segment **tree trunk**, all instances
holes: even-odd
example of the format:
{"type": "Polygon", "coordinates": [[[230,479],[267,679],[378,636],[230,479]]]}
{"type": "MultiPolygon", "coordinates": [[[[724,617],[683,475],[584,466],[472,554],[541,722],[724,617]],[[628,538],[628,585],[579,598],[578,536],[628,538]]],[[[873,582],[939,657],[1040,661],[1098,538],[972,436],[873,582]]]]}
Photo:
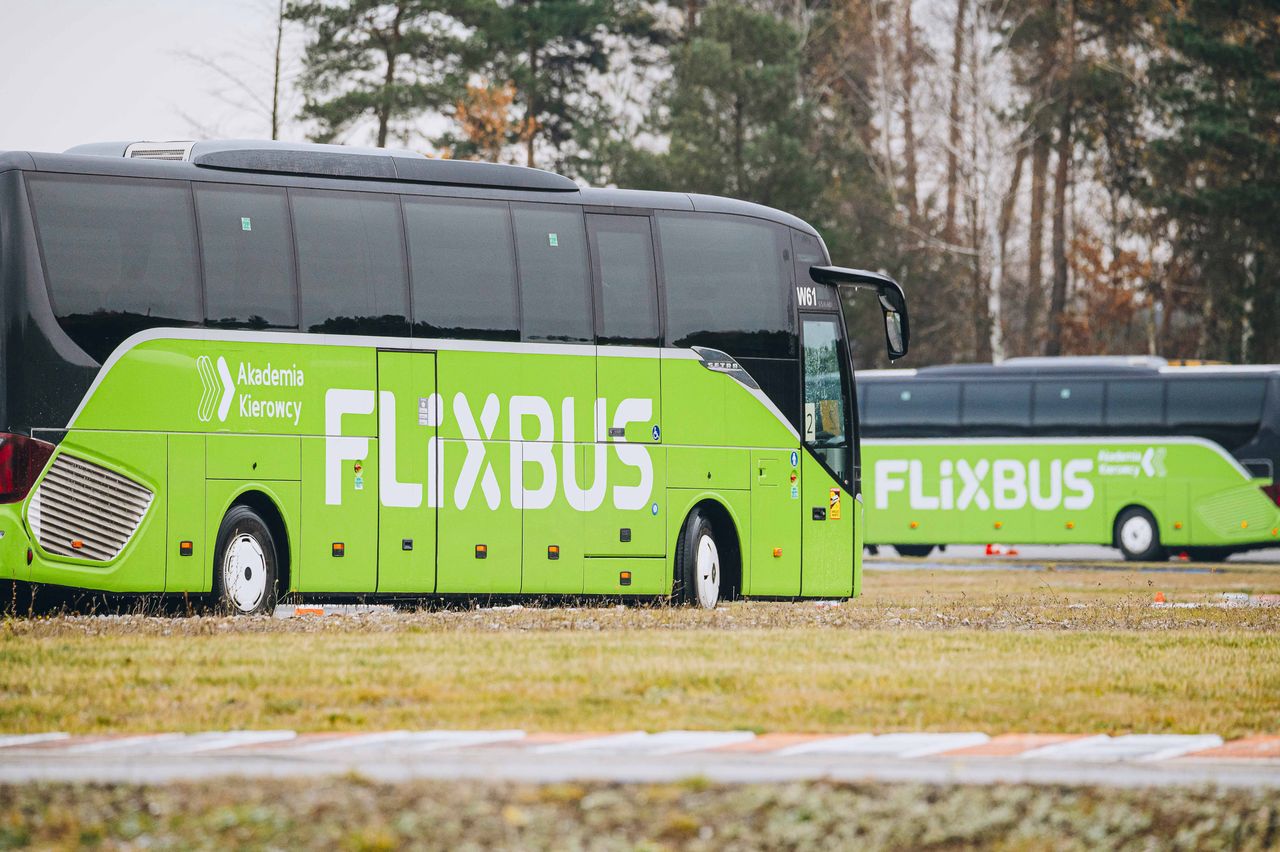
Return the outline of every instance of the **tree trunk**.
{"type": "Polygon", "coordinates": [[[949,244],[956,241],[956,223],[960,135],[960,84],[964,43],[964,23],[967,16],[968,0],[957,0],[955,22],[953,32],[953,51],[948,112],[948,135],[946,185],[946,200],[943,237],[949,244]]]}
{"type": "MultiPolygon", "coordinates": [[[[906,185],[908,220],[912,228],[919,228],[919,208],[917,178],[918,171],[916,138],[914,132],[913,97],[914,97],[915,67],[917,59],[912,16],[912,0],[904,0],[903,9],[903,35],[904,45],[902,57],[903,79],[903,108],[902,112],[905,156],[904,174],[906,185]]],[[[963,4],[967,0],[959,0],[963,4]]]]}
{"type": "Polygon", "coordinates": [[[385,42],[386,67],[383,88],[377,113],[378,118],[377,147],[386,147],[393,102],[393,92],[404,10],[404,2],[397,3],[395,16],[385,42]]]}
{"type": "Polygon", "coordinates": [[[1050,151],[1049,138],[1041,132],[1037,132],[1032,145],[1032,161],[1031,192],[1028,235],[1028,261],[1026,311],[1023,340],[1026,352],[1038,351],[1037,338],[1044,302],[1042,259],[1044,234],[1043,217],[1046,199],[1046,176],[1050,151]]]}
{"type": "Polygon", "coordinates": [[[1073,148],[1072,131],[1072,110],[1070,104],[1064,104],[1060,121],[1053,203],[1052,246],[1053,280],[1049,307],[1046,355],[1062,355],[1062,323],[1066,305],[1066,295],[1068,279],[1068,266],[1066,254],[1066,188],[1070,178],[1073,148]]]}
{"type": "Polygon", "coordinates": [[[285,20],[285,0],[279,0],[278,6],[275,48],[273,70],[273,83],[271,117],[271,140],[279,140],[279,101],[281,77],[281,66],[282,48],[285,20]]]}
{"type": "Polygon", "coordinates": [[[1064,47],[1058,70],[1060,109],[1054,194],[1052,248],[1053,278],[1049,310],[1046,355],[1062,355],[1062,328],[1066,303],[1068,276],[1068,266],[1066,254],[1066,230],[1067,186],[1071,178],[1071,167],[1074,149],[1072,130],[1073,120],[1073,93],[1072,80],[1075,57],[1075,0],[1066,0],[1067,10],[1064,47]]]}
{"type": "Polygon", "coordinates": [[[537,44],[530,26],[530,32],[527,45],[530,71],[529,80],[529,89],[526,95],[526,119],[524,131],[526,137],[526,165],[531,168],[535,168],[535,146],[538,109],[537,86],[538,64],[539,58],[537,44]]]}
{"type": "Polygon", "coordinates": [[[1003,343],[1008,337],[1006,306],[1017,303],[1008,274],[1008,238],[1020,188],[1027,152],[1026,145],[1019,141],[1009,187],[1001,202],[998,221],[996,226],[997,256],[993,272],[992,291],[1000,307],[998,311],[993,313],[993,323],[1000,328],[999,352],[993,342],[993,355],[1003,356],[1003,343]]]}
{"type": "Polygon", "coordinates": [[[697,24],[697,16],[699,4],[699,0],[686,0],[685,5],[685,17],[683,38],[685,42],[691,40],[697,24]]]}

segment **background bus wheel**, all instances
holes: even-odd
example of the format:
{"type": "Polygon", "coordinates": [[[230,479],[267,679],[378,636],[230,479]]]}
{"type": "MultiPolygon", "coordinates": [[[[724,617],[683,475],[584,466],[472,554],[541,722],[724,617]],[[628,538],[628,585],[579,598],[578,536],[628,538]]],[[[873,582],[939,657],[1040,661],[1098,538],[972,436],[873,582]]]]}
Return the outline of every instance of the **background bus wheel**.
{"type": "Polygon", "coordinates": [[[258,514],[247,506],[239,505],[231,508],[224,518],[218,532],[214,554],[213,592],[217,608],[232,614],[259,614],[274,612],[277,598],[277,557],[274,542],[268,527],[258,514]]]}
{"type": "Polygon", "coordinates": [[[923,558],[929,556],[934,549],[934,545],[893,545],[899,556],[917,558],[923,558]]]}
{"type": "Polygon", "coordinates": [[[1130,507],[1119,514],[1116,523],[1116,543],[1127,561],[1159,561],[1165,559],[1167,555],[1160,542],[1158,525],[1149,511],[1139,507],[1130,507]]]}
{"type": "Polygon", "coordinates": [[[673,597],[678,602],[712,610],[717,604],[720,596],[722,575],[721,554],[710,519],[701,508],[695,508],[686,520],[677,544],[675,559],[675,577],[673,587],[673,597]]]}

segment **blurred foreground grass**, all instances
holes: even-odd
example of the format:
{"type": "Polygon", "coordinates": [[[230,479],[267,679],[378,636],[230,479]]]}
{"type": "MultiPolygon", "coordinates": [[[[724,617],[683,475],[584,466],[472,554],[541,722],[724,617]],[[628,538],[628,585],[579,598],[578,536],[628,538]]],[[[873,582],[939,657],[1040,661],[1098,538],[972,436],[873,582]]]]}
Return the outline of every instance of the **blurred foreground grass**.
{"type": "Polygon", "coordinates": [[[865,598],[837,605],[750,602],[723,606],[712,612],[637,606],[478,608],[290,620],[130,616],[11,618],[0,624],[0,730],[78,732],[290,728],[301,731],[451,727],[605,731],[680,728],[821,731],[951,730],[1109,732],[1211,732],[1229,736],[1280,730],[1280,607],[1216,607],[1219,591],[1280,592],[1280,567],[1233,567],[1219,574],[1140,574],[1132,571],[1004,572],[868,572],[865,598]],[[1158,589],[1173,603],[1203,602],[1199,608],[1153,608],[1150,596],[1158,589]]]}
{"type": "Polygon", "coordinates": [[[345,777],[313,781],[245,780],[151,787],[32,784],[0,788],[0,847],[68,848],[90,846],[113,848],[558,849],[905,849],[909,848],[1092,849],[1268,849],[1277,844],[1277,802],[1269,791],[1145,790],[1011,786],[836,785],[823,783],[720,787],[697,782],[655,785],[562,784],[538,786],[451,782],[417,782],[386,786],[345,777]]]}

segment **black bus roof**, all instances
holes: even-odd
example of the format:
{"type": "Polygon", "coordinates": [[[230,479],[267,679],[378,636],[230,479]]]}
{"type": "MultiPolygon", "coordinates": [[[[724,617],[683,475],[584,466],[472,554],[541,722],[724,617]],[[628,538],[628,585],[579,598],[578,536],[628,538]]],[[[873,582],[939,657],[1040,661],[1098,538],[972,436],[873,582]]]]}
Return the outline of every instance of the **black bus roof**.
{"type": "Polygon", "coordinates": [[[998,364],[978,363],[941,365],[910,369],[867,370],[858,372],[858,381],[893,381],[913,378],[930,379],[982,379],[986,380],[1048,378],[1135,378],[1165,376],[1244,375],[1261,375],[1280,374],[1280,365],[1171,365],[1164,359],[1152,356],[1067,356],[1058,358],[1050,357],[1015,358],[998,364]]]}
{"type": "Polygon", "coordinates": [[[582,187],[567,177],[549,171],[505,164],[428,158],[411,152],[326,145],[232,140],[184,143],[183,159],[165,159],[126,155],[131,143],[100,143],[78,146],[62,154],[20,151],[0,151],[0,172],[14,170],[142,178],[179,179],[244,183],[251,174],[253,183],[286,186],[324,187],[336,189],[534,201],[546,203],[572,203],[590,207],[722,213],[758,218],[817,235],[815,228],[792,214],[762,205],[730,198],[689,193],[582,187]]]}

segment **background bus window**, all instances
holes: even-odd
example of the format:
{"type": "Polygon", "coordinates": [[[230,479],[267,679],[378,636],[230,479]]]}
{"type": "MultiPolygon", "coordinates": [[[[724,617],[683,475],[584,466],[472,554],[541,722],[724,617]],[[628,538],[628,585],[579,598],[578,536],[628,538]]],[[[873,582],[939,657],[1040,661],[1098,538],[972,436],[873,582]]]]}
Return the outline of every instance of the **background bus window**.
{"type": "Polygon", "coordinates": [[[865,399],[865,410],[860,429],[865,437],[940,436],[954,434],[959,425],[960,385],[953,382],[910,381],[901,383],[877,382],[864,384],[858,396],[865,399]]]}
{"type": "Polygon", "coordinates": [[[260,327],[297,327],[293,245],[286,192],[281,189],[196,183],[195,193],[205,277],[207,319],[214,325],[260,327]]]}
{"type": "Polygon", "coordinates": [[[304,329],[319,332],[407,336],[407,278],[398,198],[390,195],[294,190],[290,191],[298,255],[298,270],[304,329]]]}
{"type": "Polygon", "coordinates": [[[1105,424],[1118,434],[1159,434],[1163,432],[1164,412],[1164,382],[1158,379],[1143,380],[1117,380],[1108,382],[1105,407],[1105,424]]]}
{"type": "Polygon", "coordinates": [[[181,182],[31,175],[29,180],[53,308],[62,327],[90,356],[101,362],[128,336],[150,326],[196,324],[201,320],[196,244],[189,187],[181,182]]]}
{"type": "Polygon", "coordinates": [[[643,345],[656,345],[659,336],[657,295],[653,249],[648,217],[646,216],[589,216],[588,223],[593,250],[592,257],[600,287],[601,327],[600,343],[643,345]]]}
{"type": "Polygon", "coordinates": [[[783,227],[740,216],[662,214],[658,216],[662,262],[666,288],[667,340],[674,346],[702,345],[720,349],[737,358],[794,358],[796,354],[790,260],[790,241],[783,227]]]}
{"type": "Polygon", "coordinates": [[[969,434],[982,435],[1021,434],[1029,428],[1031,419],[1031,388],[1028,382],[1010,381],[964,382],[961,423],[969,434]]]}
{"type": "Polygon", "coordinates": [[[1034,384],[1034,423],[1038,431],[1065,433],[1096,429],[1102,425],[1104,384],[1099,381],[1041,381],[1034,384]]]}
{"type": "Polygon", "coordinates": [[[1234,450],[1248,443],[1258,433],[1267,380],[1259,378],[1234,378],[1219,376],[1214,378],[1170,379],[1167,383],[1167,424],[1173,430],[1183,431],[1220,443],[1229,450],[1234,450]]]}
{"type": "Polygon", "coordinates": [[[594,338],[583,215],[580,208],[513,205],[520,287],[521,325],[522,339],[573,342],[591,342],[594,338]]]}
{"type": "Polygon", "coordinates": [[[509,209],[507,203],[403,198],[408,241],[415,335],[508,340],[518,339],[518,303],[515,259],[509,209]]]}

